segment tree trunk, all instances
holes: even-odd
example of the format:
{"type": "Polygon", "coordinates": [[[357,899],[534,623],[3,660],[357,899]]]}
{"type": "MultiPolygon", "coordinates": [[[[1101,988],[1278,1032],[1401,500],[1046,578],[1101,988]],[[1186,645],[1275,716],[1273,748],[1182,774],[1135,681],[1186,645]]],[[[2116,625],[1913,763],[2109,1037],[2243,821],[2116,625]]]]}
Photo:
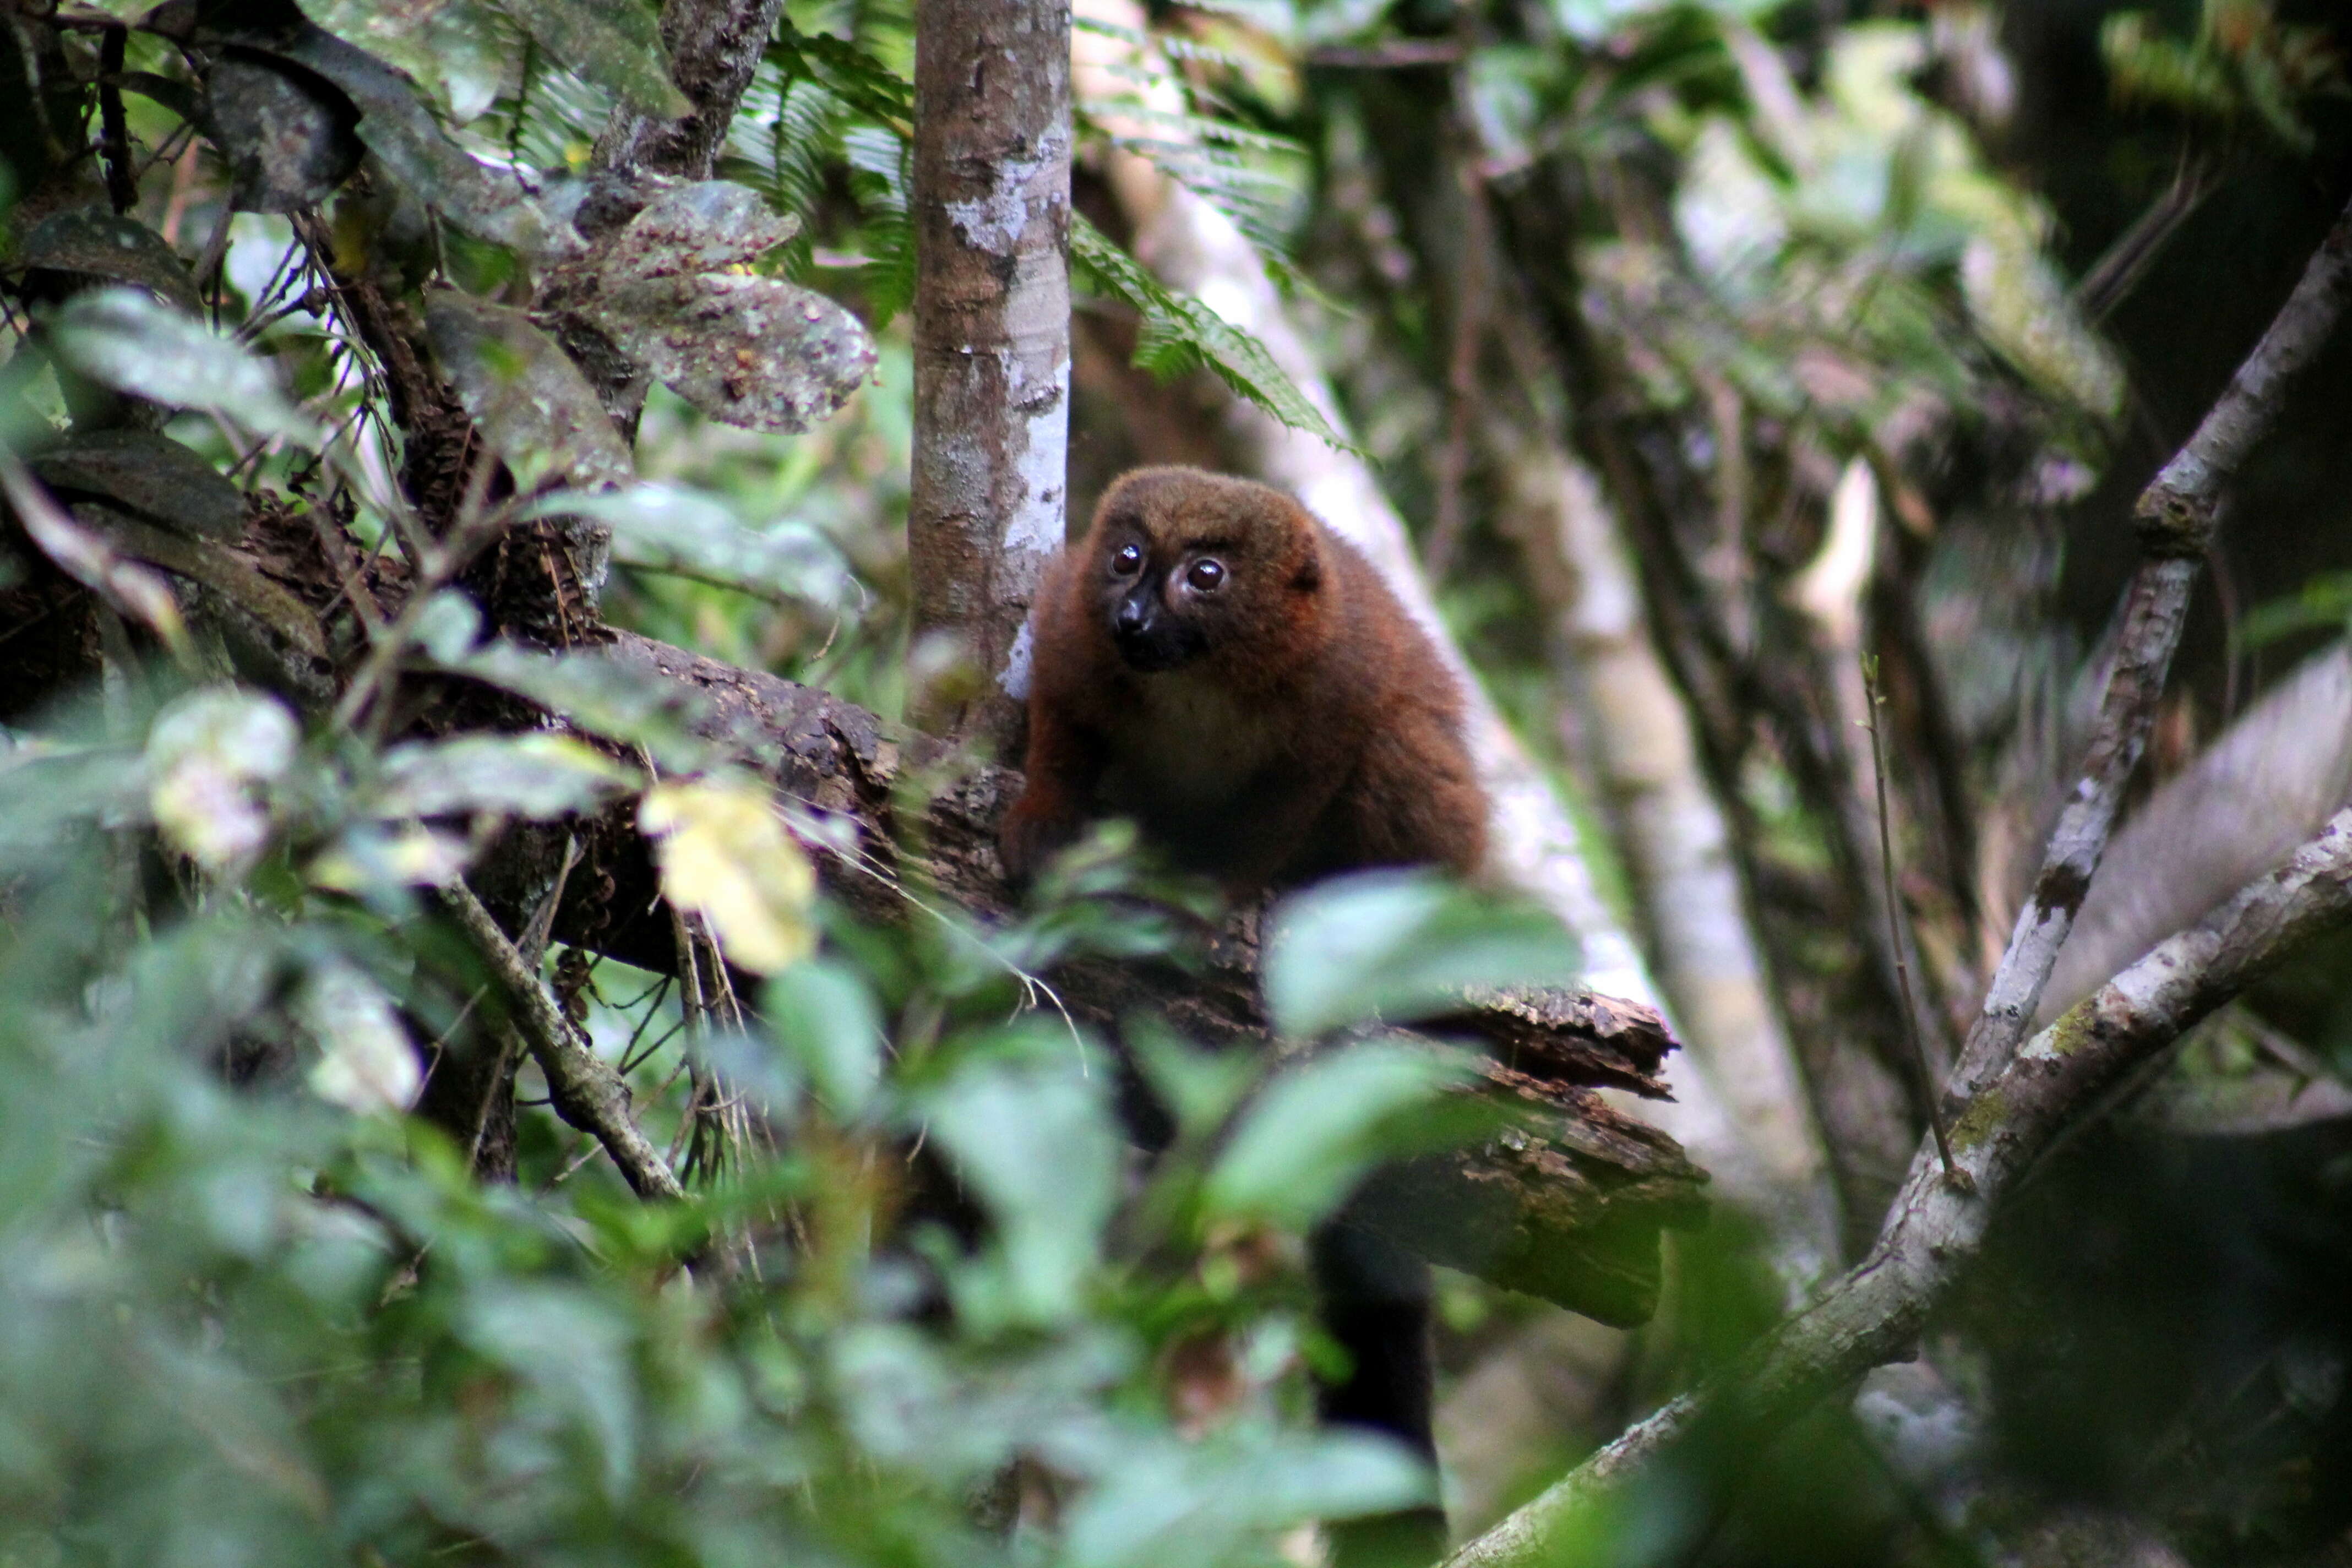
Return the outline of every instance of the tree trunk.
{"type": "Polygon", "coordinates": [[[1723,816],[1701,771],[1685,704],[1649,641],[1637,581],[1596,479],[1562,449],[1528,436],[1499,411],[1486,418],[1488,452],[1502,489],[1497,526],[1519,539],[1539,595],[1552,613],[1557,675],[1578,711],[1649,930],[1649,949],[1691,1053],[1674,1071],[1677,1103],[1644,1109],[1650,1119],[1696,1152],[1729,1196],[1769,1224],[1791,1282],[1817,1280],[1837,1258],[1835,1202],[1802,1078],[1763,971],[1723,816]],[[1705,1094],[1685,1092],[1694,1075],[1705,1079],[1705,1094]]]}
{"type": "Polygon", "coordinates": [[[1067,0],[918,0],[913,201],[917,251],[914,342],[915,442],[908,529],[916,639],[958,638],[971,678],[914,693],[912,717],[926,728],[1009,746],[1017,735],[1028,682],[1027,615],[1044,564],[1062,543],[1065,529],[1069,350],[1068,282],[1070,13],[1067,0]]]}

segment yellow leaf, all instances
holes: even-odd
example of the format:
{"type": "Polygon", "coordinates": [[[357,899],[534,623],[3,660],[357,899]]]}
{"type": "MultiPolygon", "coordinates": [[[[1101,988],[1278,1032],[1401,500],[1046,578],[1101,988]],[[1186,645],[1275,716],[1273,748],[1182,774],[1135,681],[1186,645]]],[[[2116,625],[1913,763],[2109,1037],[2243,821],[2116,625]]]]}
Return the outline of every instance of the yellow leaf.
{"type": "Polygon", "coordinates": [[[188,692],[165,708],[153,724],[146,750],[151,810],[166,837],[208,869],[222,873],[247,862],[266,846],[272,826],[266,792],[292,765],[299,742],[299,730],[291,713],[276,699],[225,686],[188,692]]]}
{"type": "Polygon", "coordinates": [[[766,788],[756,784],[702,782],[660,784],[646,793],[640,812],[640,826],[654,838],[664,894],[677,906],[703,913],[730,960],[760,973],[774,973],[811,954],[816,942],[810,915],[815,890],[814,869],[772,811],[766,788]]]}

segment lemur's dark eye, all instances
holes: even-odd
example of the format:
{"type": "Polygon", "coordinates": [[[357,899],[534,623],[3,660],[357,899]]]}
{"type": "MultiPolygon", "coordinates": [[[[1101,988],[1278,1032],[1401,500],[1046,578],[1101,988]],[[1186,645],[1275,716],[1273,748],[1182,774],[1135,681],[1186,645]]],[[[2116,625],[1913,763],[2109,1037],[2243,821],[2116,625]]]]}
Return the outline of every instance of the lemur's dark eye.
{"type": "Polygon", "coordinates": [[[1121,546],[1114,553],[1112,561],[1114,572],[1122,576],[1133,574],[1142,566],[1144,557],[1142,550],[1136,543],[1130,542],[1121,546]]]}
{"type": "Polygon", "coordinates": [[[1208,593],[1220,586],[1225,576],[1225,568],[1216,560],[1204,558],[1193,563],[1187,574],[1187,582],[1196,592],[1208,593]]]}

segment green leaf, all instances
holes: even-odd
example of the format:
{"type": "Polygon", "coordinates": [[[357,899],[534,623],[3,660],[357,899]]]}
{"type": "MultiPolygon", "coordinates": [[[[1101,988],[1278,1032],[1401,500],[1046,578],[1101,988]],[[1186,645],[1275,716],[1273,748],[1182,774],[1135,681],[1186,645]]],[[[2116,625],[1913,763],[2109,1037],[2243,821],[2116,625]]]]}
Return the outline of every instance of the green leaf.
{"type": "Polygon", "coordinates": [[[1168,1107],[1182,1134],[1201,1136],[1215,1131],[1244,1099],[1257,1074],[1257,1064],[1244,1052],[1207,1050],[1193,1047],[1160,1019],[1140,1014],[1128,1026],[1128,1046],[1155,1095],[1168,1107]]]}
{"type": "Polygon", "coordinates": [[[1338,448],[1354,451],[1281,369],[1255,337],[1232,325],[1199,300],[1175,295],[1080,215],[1071,215],[1070,246],[1073,267],[1097,291],[1136,310],[1141,321],[1134,363],[1165,380],[1195,369],[1209,369],[1234,392],[1286,425],[1315,436],[1338,448]]]}
{"type": "Polygon", "coordinates": [[[912,304],[915,290],[916,263],[914,226],[902,207],[878,211],[866,226],[868,262],[860,271],[860,282],[874,312],[875,330],[879,331],[912,304]]]}
{"type": "Polygon", "coordinates": [[[731,773],[709,778],[657,784],[646,793],[639,811],[639,826],[653,839],[662,890],[673,908],[701,912],[731,963],[770,975],[808,958],[817,938],[812,919],[816,875],[805,851],[779,820],[772,787],[757,775],[731,773]]]}
{"type": "MultiPolygon", "coordinates": [[[[893,1464],[915,1466],[963,1496],[970,1481],[998,1468],[1018,1448],[1047,1452],[1056,1470],[1081,1477],[1104,1469],[1126,1456],[1118,1427],[1093,1417],[1086,1406],[1134,1371],[1132,1344],[1125,1335],[1085,1329],[988,1359],[955,1355],[936,1338],[901,1323],[871,1321],[853,1326],[836,1340],[830,1370],[846,1420],[864,1453],[893,1464]]],[[[944,1560],[983,1563],[996,1559],[975,1544],[944,1560]]]]}
{"type": "Polygon", "coordinates": [[[257,53],[227,55],[216,60],[205,74],[202,125],[229,167],[231,205],[239,212],[293,213],[321,205],[357,170],[364,149],[353,128],[357,118],[348,99],[314,75],[257,53]]]}
{"type": "Polygon", "coordinates": [[[1019,1064],[988,1061],[966,1068],[922,1104],[927,1127],[986,1205],[1001,1238],[1012,1316],[1033,1322],[1060,1321],[1077,1311],[1081,1285],[1098,1256],[1103,1231],[1116,1202],[1122,1142],[1113,1124],[1103,1082],[1083,1078],[1075,1063],[1019,1064]]]}
{"type": "Polygon", "coordinates": [[[457,124],[467,124],[488,108],[508,71],[508,53],[518,40],[501,23],[495,8],[478,0],[297,0],[306,16],[323,29],[385,61],[439,95],[457,124]]]}
{"type": "Polygon", "coordinates": [[[419,825],[355,822],[312,858],[303,872],[310,886],[352,893],[368,900],[391,901],[406,888],[445,886],[465,870],[472,857],[472,847],[462,837],[419,825]]]}
{"type": "Polygon", "coordinates": [[[645,279],[715,272],[749,265],[793,237],[802,226],[797,216],[777,212],[759,192],[732,181],[707,180],[659,192],[604,246],[596,258],[596,270],[605,281],[617,284],[645,279]]]}
{"type": "Polygon", "coordinates": [[[803,1100],[807,1083],[798,1062],[780,1054],[772,1040],[757,1034],[719,1028],[701,1037],[696,1047],[732,1095],[740,1096],[752,1113],[781,1126],[790,1121],[803,1100]]]}
{"type": "Polygon", "coordinates": [[[112,389],[171,406],[215,413],[258,435],[276,436],[314,449],[323,443],[324,431],[286,400],[269,369],[235,342],[136,289],[110,288],[78,295],[49,318],[60,353],[76,370],[112,389]]]}
{"type": "Polygon", "coordinates": [[[110,746],[70,745],[54,741],[17,740],[0,751],[0,866],[12,874],[68,856],[79,843],[78,830],[96,819],[141,819],[151,811],[148,774],[136,752],[110,746]]]}
{"type": "Polygon", "coordinates": [[[336,956],[314,963],[295,1003],[295,1014],[319,1043],[322,1053],[309,1073],[310,1088],[320,1097],[357,1113],[406,1110],[422,1086],[422,1071],[415,1051],[382,988],[359,966],[336,956]]]}
{"type": "Polygon", "coordinates": [[[501,8],[530,32],[548,56],[585,79],[613,91],[646,110],[673,120],[688,113],[693,107],[673,82],[654,9],[633,0],[511,0],[501,8]]]}
{"type": "Polygon", "coordinates": [[[553,655],[536,653],[503,640],[475,646],[480,631],[479,611],[461,595],[445,591],[427,605],[417,624],[418,642],[439,668],[488,683],[540,704],[588,731],[646,750],[667,773],[691,773],[709,765],[717,749],[695,732],[709,721],[708,705],[670,679],[617,653],[598,650],[553,655]]]}
{"type": "Polygon", "coordinates": [[[1375,1018],[1396,1025],[1452,1009],[1468,986],[1568,984],[1575,979],[1581,958],[1574,939],[1553,915],[1528,902],[1478,893],[1426,872],[1373,872],[1329,880],[1287,900],[1276,910],[1264,967],[1267,1009],[1283,1034],[1304,1039],[1349,1023],[1375,1018]]]}
{"type": "Polygon", "coordinates": [[[422,607],[414,628],[417,645],[432,658],[454,669],[473,652],[483,630],[479,608],[461,592],[446,589],[434,594],[422,607]]]}
{"type": "Polygon", "coordinates": [[[1346,1431],[1256,1437],[1229,1429],[1195,1443],[1167,1436],[1126,1455],[1101,1482],[1081,1493],[1063,1520],[1064,1560],[1075,1568],[1211,1568],[1229,1563],[1275,1560],[1270,1537],[1307,1520],[1339,1520],[1434,1503],[1434,1479],[1427,1467],[1393,1438],[1346,1431]],[[1245,1552],[1255,1538],[1259,1552],[1245,1552]]]}
{"type": "Polygon", "coordinates": [[[614,559],[641,569],[683,576],[779,601],[798,601],[829,607],[839,604],[853,582],[840,552],[820,530],[784,520],[760,532],[745,528],[724,503],[706,492],[667,484],[639,484],[619,490],[597,493],[561,492],[534,502],[523,516],[561,515],[584,518],[611,527],[614,559]]]}
{"type": "Polygon", "coordinates": [[[583,244],[569,222],[554,217],[514,173],[481,163],[457,145],[443,130],[413,81],[381,60],[314,26],[306,26],[270,50],[324,77],[349,96],[362,112],[357,133],[390,174],[412,194],[465,232],[530,255],[564,255],[577,251],[583,244]]]}
{"type": "Polygon", "coordinates": [[[706,273],[644,279],[608,286],[593,294],[579,309],[635,362],[712,418],[746,428],[780,433],[802,433],[834,413],[863,384],[877,361],[874,342],[854,314],[824,296],[781,279],[736,274],[706,273]]]}
{"type": "Polygon", "coordinates": [[[133,219],[98,208],[79,207],[54,214],[39,223],[25,237],[12,263],[28,272],[51,272],[88,279],[100,279],[148,290],[161,300],[193,315],[201,311],[204,303],[185,264],[160,234],[133,219]]]}
{"type": "Polygon", "coordinates": [[[909,82],[850,41],[824,33],[801,33],[788,16],[779,18],[777,40],[769,47],[766,58],[783,71],[788,81],[799,79],[821,83],[859,112],[911,138],[914,111],[914,89],[909,82]]]}
{"type": "Polygon", "coordinates": [[[362,801],[380,818],[397,819],[488,811],[542,820],[590,810],[609,797],[637,786],[637,776],[577,740],[549,734],[506,736],[475,734],[440,742],[415,742],[393,747],[384,753],[381,773],[362,801]]]}
{"type": "Polygon", "coordinates": [[[762,994],[761,1013],[776,1043],[799,1063],[816,1091],[838,1119],[856,1121],[871,1103],[881,1080],[884,1033],[881,1014],[866,984],[856,972],[831,959],[814,959],[785,969],[771,980],[762,994]]]}
{"type": "Polygon", "coordinates": [[[2320,574],[2305,582],[2294,596],[2271,600],[2246,614],[2240,632],[2247,647],[2260,647],[2295,634],[2323,628],[2347,629],[2352,619],[2352,573],[2320,574]]]}
{"type": "Polygon", "coordinates": [[[28,466],[55,490],[102,496],[188,537],[231,539],[240,535],[246,523],[245,495],[210,462],[187,447],[154,433],[137,429],[77,431],[28,459],[28,466]]]}
{"type": "Polygon", "coordinates": [[[589,1436],[606,1496],[618,1500],[635,1468],[636,1442],[635,1377],[630,1363],[628,1326],[614,1307],[580,1289],[503,1279],[476,1293],[457,1325],[467,1343],[479,1353],[516,1375],[530,1407],[529,1426],[544,1427],[551,1418],[589,1436]]]}
{"type": "Polygon", "coordinates": [[[1202,1197],[1209,1212],[1305,1229],[1334,1210],[1376,1162],[1414,1142],[1409,1120],[1450,1085],[1468,1080],[1471,1070],[1467,1058],[1423,1044],[1379,1040],[1348,1047],[1282,1073],[1251,1102],[1208,1176],[1202,1197]]]}
{"type": "Polygon", "coordinates": [[[427,296],[425,317],[430,344],[467,411],[480,424],[493,448],[505,458],[526,490],[551,473],[578,484],[623,483],[635,474],[631,454],[594,391],[570,355],[522,310],[473,298],[454,289],[439,289],[427,296]]]}

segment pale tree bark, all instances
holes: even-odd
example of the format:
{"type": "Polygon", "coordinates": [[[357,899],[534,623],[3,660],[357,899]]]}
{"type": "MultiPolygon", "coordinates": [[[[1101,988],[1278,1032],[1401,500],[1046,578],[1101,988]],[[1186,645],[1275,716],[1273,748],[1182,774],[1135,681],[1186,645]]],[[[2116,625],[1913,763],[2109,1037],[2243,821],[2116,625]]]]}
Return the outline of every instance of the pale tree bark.
{"type": "Polygon", "coordinates": [[[1008,746],[1017,733],[1028,681],[1027,614],[1044,565],[1064,540],[1069,372],[1070,9],[1067,0],[918,0],[913,197],[917,255],[914,341],[915,438],[908,530],[916,637],[957,638],[973,678],[917,691],[912,719],[925,727],[1008,746]]]}
{"type": "Polygon", "coordinates": [[[1497,526],[1520,542],[1540,599],[1550,608],[1559,679],[1576,709],[1649,931],[1649,950],[1689,1054],[1675,1080],[1703,1075],[1713,1092],[1643,1110],[1649,1119],[1698,1153],[1726,1195],[1770,1225],[1784,1277],[1809,1285],[1834,1264],[1837,1221],[1826,1162],[1793,1052],[1768,985],[1723,816],[1703,774],[1686,707],[1650,642],[1638,582],[1598,480],[1559,444],[1528,435],[1518,421],[1496,414],[1486,421],[1486,456],[1499,484],[1497,526]]]}

